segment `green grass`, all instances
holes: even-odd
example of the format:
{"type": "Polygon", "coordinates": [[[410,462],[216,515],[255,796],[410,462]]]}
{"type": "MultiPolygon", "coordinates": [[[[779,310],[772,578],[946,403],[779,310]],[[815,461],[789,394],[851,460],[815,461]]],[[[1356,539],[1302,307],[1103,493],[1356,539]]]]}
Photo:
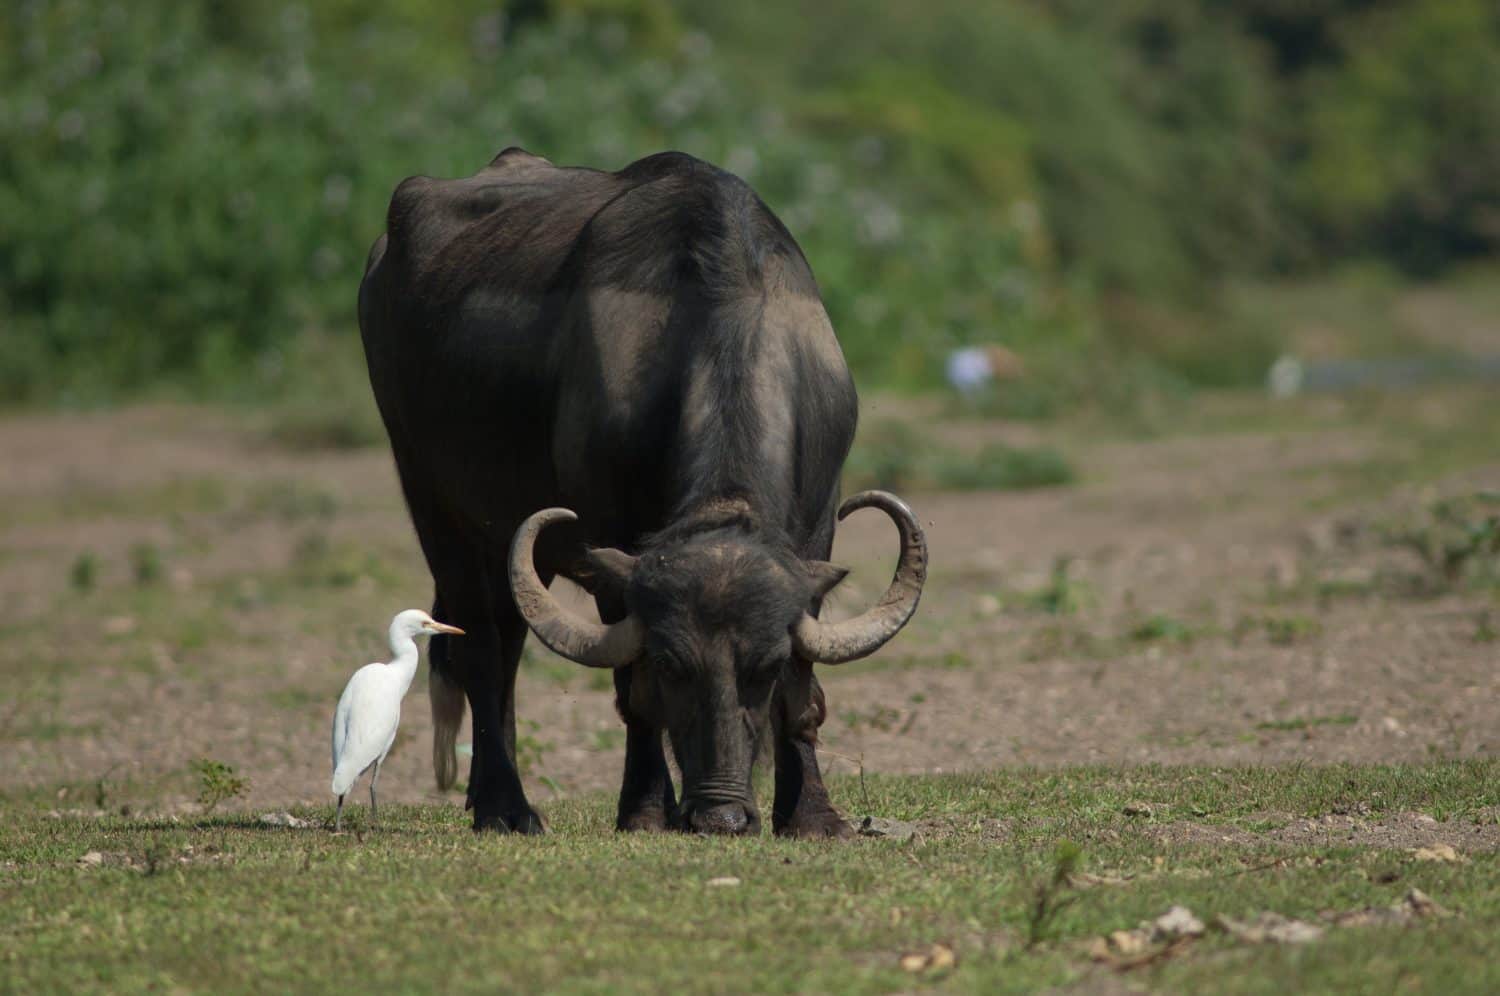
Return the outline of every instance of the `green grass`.
{"type": "MultiPolygon", "coordinates": [[[[1231,769],[1095,768],[922,778],[835,779],[835,799],[851,810],[923,821],[924,834],[911,845],[867,839],[836,843],[618,835],[609,830],[613,800],[598,796],[549,806],[552,833],[538,840],[473,835],[458,807],[387,807],[373,832],[357,809],[352,834],[264,828],[253,817],[225,815],[184,822],[167,819],[48,819],[18,799],[0,800],[0,955],[8,986],[23,991],[344,989],[354,980],[370,991],[879,992],[933,986],[955,991],[1027,991],[1070,983],[1093,989],[1108,982],[1085,955],[1088,941],[1184,903],[1205,920],[1269,910],[1310,919],[1323,910],[1390,904],[1415,886],[1461,916],[1400,929],[1342,929],[1304,948],[1246,947],[1214,934],[1136,977],[1143,985],[1177,991],[1385,991],[1416,978],[1431,992],[1494,991],[1500,976],[1487,944],[1500,924],[1500,862],[1494,853],[1470,853],[1463,864],[1414,862],[1402,853],[1342,846],[1164,844],[1142,828],[1165,821],[1262,826],[1267,812],[1313,816],[1363,802],[1371,814],[1422,809],[1455,821],[1495,820],[1497,764],[1472,761],[1419,766],[1231,769]],[[1078,845],[1082,871],[1124,879],[1124,884],[1064,890],[1038,931],[1034,902],[1066,840],[1078,845]],[[901,953],[951,945],[958,964],[934,975],[907,975],[897,965],[901,953]],[[1151,799],[1149,821],[1122,814],[1128,801],[1151,799]],[[101,866],[78,863],[91,850],[104,855],[101,866]],[[740,879],[738,886],[710,886],[724,875],[740,879]]],[[[325,808],[300,814],[318,821],[332,815],[325,808]]]]}
{"type": "Polygon", "coordinates": [[[1256,724],[1256,729],[1274,731],[1298,731],[1323,726],[1341,726],[1352,725],[1358,721],[1358,715],[1345,713],[1335,715],[1311,717],[1303,717],[1291,719],[1267,721],[1256,724]]]}
{"type": "Polygon", "coordinates": [[[1065,455],[1050,446],[1016,447],[998,443],[988,445],[975,452],[960,451],[935,443],[921,423],[887,418],[871,422],[862,429],[845,467],[844,490],[853,491],[874,488],[898,491],[935,490],[971,491],[982,490],[1020,490],[1070,484],[1077,475],[1065,455]]]}

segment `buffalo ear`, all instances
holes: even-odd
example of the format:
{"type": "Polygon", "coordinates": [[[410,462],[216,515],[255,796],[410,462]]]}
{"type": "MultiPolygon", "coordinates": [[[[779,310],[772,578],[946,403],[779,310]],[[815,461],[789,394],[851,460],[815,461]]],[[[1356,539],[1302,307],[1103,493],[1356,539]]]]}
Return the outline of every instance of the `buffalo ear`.
{"type": "Polygon", "coordinates": [[[616,548],[590,548],[585,550],[583,576],[576,580],[592,594],[609,593],[618,595],[624,591],[636,566],[637,558],[616,548]]]}
{"type": "Polygon", "coordinates": [[[848,575],[849,569],[822,561],[807,561],[805,565],[808,573],[811,589],[810,593],[815,602],[819,602],[848,575]]]}

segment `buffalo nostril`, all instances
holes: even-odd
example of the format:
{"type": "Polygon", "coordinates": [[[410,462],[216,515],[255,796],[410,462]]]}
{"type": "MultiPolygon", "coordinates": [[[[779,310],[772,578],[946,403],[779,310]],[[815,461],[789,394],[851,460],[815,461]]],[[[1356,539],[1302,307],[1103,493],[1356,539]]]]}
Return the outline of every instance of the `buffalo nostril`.
{"type": "Polygon", "coordinates": [[[694,830],[704,833],[717,834],[744,834],[750,822],[745,807],[739,804],[726,804],[703,809],[693,809],[691,816],[691,823],[694,830]]]}

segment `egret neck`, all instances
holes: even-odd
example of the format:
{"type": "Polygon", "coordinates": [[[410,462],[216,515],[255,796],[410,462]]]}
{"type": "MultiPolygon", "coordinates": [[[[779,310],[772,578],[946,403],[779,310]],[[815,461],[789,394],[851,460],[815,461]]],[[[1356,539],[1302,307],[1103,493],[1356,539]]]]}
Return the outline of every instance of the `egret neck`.
{"type": "Polygon", "coordinates": [[[403,697],[414,678],[420,662],[420,652],[409,624],[399,618],[391,623],[389,638],[392,656],[388,664],[402,680],[401,688],[403,697]]]}

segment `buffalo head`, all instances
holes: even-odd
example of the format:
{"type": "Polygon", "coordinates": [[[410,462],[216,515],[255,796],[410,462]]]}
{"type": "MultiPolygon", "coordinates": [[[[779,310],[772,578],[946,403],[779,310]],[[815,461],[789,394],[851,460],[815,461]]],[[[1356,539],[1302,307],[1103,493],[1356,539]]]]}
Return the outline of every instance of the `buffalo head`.
{"type": "Polygon", "coordinates": [[[901,555],[892,583],[877,604],[858,617],[839,623],[819,622],[810,611],[847,573],[825,562],[799,560],[785,544],[769,541],[759,531],[728,525],[674,537],[670,530],[649,541],[636,557],[613,548],[588,551],[589,569],[598,583],[619,592],[630,615],[607,626],[565,611],[538,578],[533,560],[535,540],[545,526],[577,518],[570,510],[555,508],[536,512],[519,527],[512,545],[509,570],[513,594],[521,613],[542,642],[561,655],[586,666],[612,668],[636,664],[630,709],[667,731],[683,776],[682,807],[687,828],[708,832],[753,833],[760,823],[749,782],[757,745],[777,682],[801,661],[840,664],[869,655],[893,637],[914,614],[926,576],[926,541],[912,511],[899,499],[885,492],[867,491],[847,499],[839,510],[840,520],[858,508],[878,507],[893,518],[901,536],[901,555]]]}

